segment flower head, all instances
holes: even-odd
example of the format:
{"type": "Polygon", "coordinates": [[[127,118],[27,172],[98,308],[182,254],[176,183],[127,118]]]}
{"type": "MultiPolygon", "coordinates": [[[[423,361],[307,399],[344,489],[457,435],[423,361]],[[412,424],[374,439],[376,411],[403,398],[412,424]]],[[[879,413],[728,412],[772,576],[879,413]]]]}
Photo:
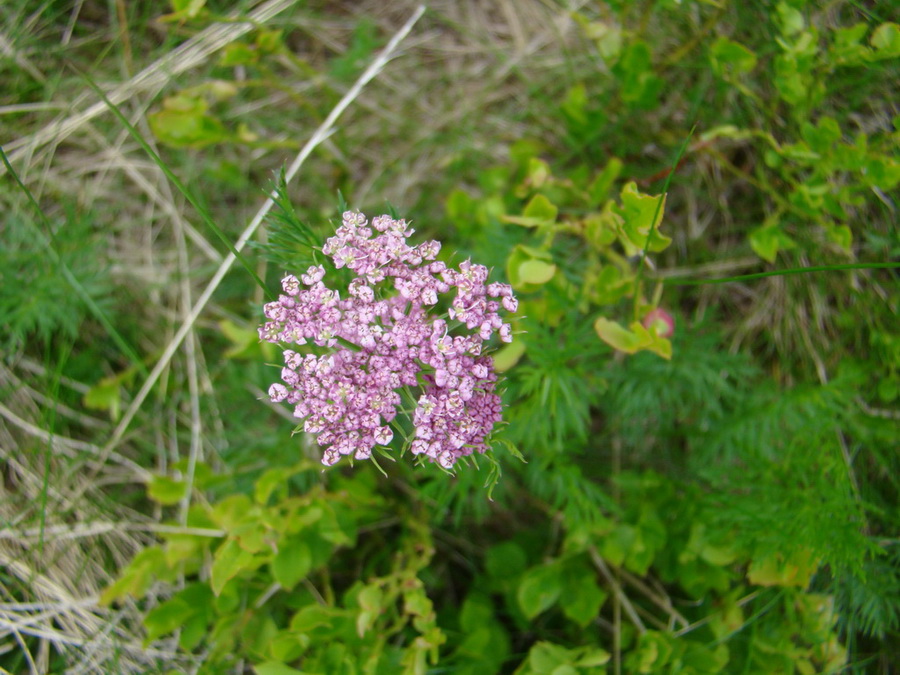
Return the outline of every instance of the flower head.
{"type": "Polygon", "coordinates": [[[509,285],[487,282],[489,270],[466,259],[455,269],[436,259],[441,243],[431,240],[413,247],[407,240],[414,232],[405,221],[385,215],[374,218],[370,227],[363,213],[346,212],[336,233],[321,248],[337,268],[345,267],[355,275],[344,296],[324,285],[325,267],[313,266],[298,278],[290,274],[282,280],[284,295],[264,308],[268,321],[258,328],[261,340],[287,344],[280,382],[269,387],[270,400],[294,404],[294,414],[325,448],[322,463],[332,466],[347,454],[357,459],[369,458],[375,445],[387,446],[395,436],[388,425],[397,417],[402,392],[417,388],[420,393],[412,418],[415,434],[409,446],[414,455],[422,454],[449,470],[460,457],[487,450],[486,440],[501,415],[501,401],[495,391],[497,380],[491,357],[483,354],[483,345],[496,334],[501,341],[511,341],[511,328],[498,311],[514,312],[518,304],[509,285]],[[435,315],[442,296],[448,296],[451,324],[435,315]],[[326,353],[300,355],[294,348],[311,342],[326,353]]]}

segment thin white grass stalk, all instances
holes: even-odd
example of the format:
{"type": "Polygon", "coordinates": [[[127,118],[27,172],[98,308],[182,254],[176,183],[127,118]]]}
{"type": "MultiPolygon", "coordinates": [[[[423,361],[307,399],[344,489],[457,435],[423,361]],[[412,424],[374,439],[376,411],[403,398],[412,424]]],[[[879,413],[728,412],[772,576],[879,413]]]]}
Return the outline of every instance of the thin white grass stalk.
{"type": "Polygon", "coordinates": [[[102,458],[101,464],[107,459],[111,459],[135,472],[141,480],[149,480],[151,474],[140,465],[129,459],[105,448],[101,449],[97,446],[83,441],[72,439],[48,432],[19,417],[0,402],[0,415],[8,421],[26,433],[50,444],[53,450],[70,457],[75,457],[81,452],[97,456],[102,458]]]}
{"type": "Polygon", "coordinates": [[[214,538],[221,538],[227,535],[227,531],[218,529],[169,525],[154,523],[140,523],[101,521],[95,521],[68,525],[53,525],[44,527],[43,532],[37,527],[18,530],[7,528],[0,530],[0,540],[7,539],[22,542],[38,539],[42,534],[45,540],[60,541],[97,536],[110,533],[147,532],[162,534],[175,534],[214,538]]]}
{"type": "Polygon", "coordinates": [[[589,548],[589,554],[594,564],[611,587],[615,595],[619,600],[623,608],[640,634],[644,634],[647,630],[637,613],[634,607],[619,583],[617,581],[604,560],[594,547],[589,548]]]}
{"type": "MultiPolygon", "coordinates": [[[[11,630],[17,643],[19,644],[21,650],[25,657],[29,667],[29,672],[33,675],[40,675],[40,671],[39,671],[27,646],[21,636],[20,631],[16,628],[12,628],[11,630]]],[[[1,618],[0,622],[2,622],[1,618]]]]}
{"type": "MultiPolygon", "coordinates": [[[[191,329],[187,333],[184,344],[187,369],[191,419],[188,464],[185,474],[185,492],[179,503],[179,521],[183,526],[187,525],[188,512],[191,501],[196,467],[202,448],[202,421],[200,412],[196,341],[195,331],[191,329]]],[[[181,306],[187,322],[193,302],[190,285],[190,263],[181,218],[175,220],[175,236],[180,277],[181,306]]]]}
{"type": "MultiPolygon", "coordinates": [[[[224,277],[236,260],[234,253],[229,253],[223,261],[192,309],[185,321],[169,343],[147,379],[126,411],[103,450],[107,454],[119,442],[142,404],[199,316],[224,277]]],[[[338,103],[304,146],[286,172],[284,182],[289,183],[315,148],[332,133],[334,124],[343,112],[361,92],[365,85],[377,75],[390,59],[399,44],[411,30],[425,11],[425,6],[419,6],[410,18],[393,37],[386,47],[370,65],[338,103]]],[[[235,249],[240,252],[255,232],[274,204],[275,195],[273,191],[235,243],[235,249]]]]}
{"type": "MultiPolygon", "coordinates": [[[[189,238],[193,241],[209,260],[216,264],[221,264],[222,256],[206,238],[182,216],[170,199],[166,199],[157,188],[139,169],[137,163],[129,160],[117,149],[110,147],[106,152],[115,153],[114,157],[121,162],[112,166],[123,169],[126,174],[149,197],[150,201],[160,207],[167,216],[182,227],[189,238]]],[[[154,169],[161,175],[158,168],[155,164],[150,164],[150,168],[154,169]]]]}
{"type": "MultiPolygon", "coordinates": [[[[198,65],[211,55],[294,4],[297,0],[270,0],[250,13],[245,21],[237,12],[230,15],[232,22],[210,26],[108,93],[107,98],[117,106],[138,92],[162,86],[173,77],[198,65]]],[[[31,136],[12,141],[6,146],[11,163],[31,154],[38,148],[50,142],[63,140],[87,122],[109,110],[106,104],[101,101],[93,104],[85,110],[46,126],[31,136]]],[[[0,176],[5,174],[7,168],[0,166],[0,176]]],[[[0,40],[0,50],[4,45],[0,40]]]]}
{"type": "Polygon", "coordinates": [[[31,398],[35,403],[48,409],[52,406],[56,406],[56,413],[62,416],[75,421],[86,427],[97,429],[107,426],[103,421],[80,412],[54,400],[24,382],[9,370],[0,365],[0,381],[9,383],[13,389],[31,398]]]}

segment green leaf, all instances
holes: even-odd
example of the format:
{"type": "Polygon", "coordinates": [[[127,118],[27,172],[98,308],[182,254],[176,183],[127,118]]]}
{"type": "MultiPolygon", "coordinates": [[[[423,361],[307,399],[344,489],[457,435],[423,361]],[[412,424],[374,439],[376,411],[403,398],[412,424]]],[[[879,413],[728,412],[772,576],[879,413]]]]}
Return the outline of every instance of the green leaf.
{"type": "Polygon", "coordinates": [[[530,620],[553,605],[559,597],[562,589],[562,581],[560,564],[551,563],[533,568],[526,572],[520,582],[517,592],[518,603],[526,618],[530,620]]]}
{"type": "Polygon", "coordinates": [[[196,18],[204,7],[207,0],[171,0],[173,13],[164,17],[165,20],[174,20],[181,21],[196,18]]]}
{"type": "Polygon", "coordinates": [[[608,161],[605,167],[595,178],[588,187],[588,191],[591,206],[597,206],[606,200],[613,184],[618,178],[624,166],[622,161],[616,157],[612,157],[608,161]]]}
{"type": "Polygon", "coordinates": [[[503,221],[527,227],[538,227],[550,225],[555,222],[558,212],[557,207],[551,203],[549,199],[542,194],[536,194],[529,202],[524,209],[522,216],[504,216],[503,221]]]}
{"type": "Polygon", "coordinates": [[[548,281],[556,271],[549,253],[520,244],[514,247],[507,260],[507,276],[513,287],[524,292],[532,292],[539,289],[540,283],[530,282],[523,277],[523,272],[531,279],[544,279],[548,281]],[[537,265],[526,265],[532,262],[541,263],[537,265]]]}
{"type": "Polygon", "coordinates": [[[746,576],[752,583],[764,586],[777,586],[806,588],[809,584],[811,577],[819,569],[820,561],[813,555],[812,551],[803,549],[786,556],[781,553],[754,559],[751,563],[746,576]]]}
{"type": "Polygon", "coordinates": [[[83,403],[88,409],[97,410],[108,411],[112,420],[117,422],[120,412],[122,399],[121,396],[121,385],[118,377],[108,377],[101,380],[84,394],[83,403]]]}
{"type": "Polygon", "coordinates": [[[852,247],[853,237],[851,228],[846,225],[837,225],[826,228],[826,235],[829,241],[834,243],[847,252],[852,252],[852,247]]]}
{"type": "Polygon", "coordinates": [[[230,136],[220,121],[207,113],[207,105],[203,97],[180,95],[165,100],[163,109],[147,116],[151,130],[160,141],[174,147],[201,147],[227,140],[230,136]]]}
{"type": "Polygon", "coordinates": [[[526,553],[519,544],[511,541],[506,541],[488,548],[485,558],[485,568],[489,576],[496,580],[507,580],[515,578],[526,569],[527,561],[526,553]]]}
{"type": "Polygon", "coordinates": [[[636,353],[641,347],[641,342],[638,336],[615,322],[600,316],[594,323],[594,328],[601,340],[618,350],[628,353],[636,353]]]}
{"type": "Polygon", "coordinates": [[[749,236],[749,240],[751,247],[755,253],[765,260],[771,263],[775,261],[777,254],[780,250],[786,250],[796,247],[795,242],[777,225],[764,225],[751,231],[749,236]]]}
{"type": "Polygon", "coordinates": [[[801,32],[805,26],[805,21],[801,12],[785,2],[781,2],[776,7],[780,20],[782,34],[789,36],[801,32]]]}
{"type": "Polygon", "coordinates": [[[292,619],[290,625],[291,630],[298,633],[305,634],[310,632],[319,627],[331,627],[333,620],[338,617],[334,609],[315,604],[304,607],[297,612],[292,619]]]}
{"type": "Polygon", "coordinates": [[[210,574],[210,584],[214,593],[218,596],[227,582],[245,569],[254,567],[254,556],[240,547],[236,539],[228,539],[216,550],[210,574]]]}
{"type": "Polygon", "coordinates": [[[710,49],[710,60],[714,72],[721,77],[733,74],[737,75],[750,72],[756,66],[757,60],[755,53],[740,43],[731,40],[721,35],[712,45],[710,49]]]}
{"type": "Polygon", "coordinates": [[[556,272],[556,265],[539,260],[534,259],[523,262],[518,269],[518,276],[522,284],[542,285],[552,279],[556,272]]]}
{"type": "Polygon", "coordinates": [[[209,621],[205,613],[198,612],[189,617],[185,622],[180,633],[178,643],[181,649],[190,652],[199,645],[207,634],[209,621]]]}
{"type": "Polygon", "coordinates": [[[301,671],[278,662],[273,661],[270,661],[254,666],[254,668],[256,675],[305,675],[304,671],[301,671]]]}
{"type": "Polygon", "coordinates": [[[144,618],[143,622],[147,632],[146,643],[151,642],[162,636],[172,632],[185,624],[187,620],[200,610],[196,607],[190,605],[180,598],[176,597],[163,603],[148,613],[144,618]]]}
{"type": "Polygon", "coordinates": [[[494,370],[497,372],[506,372],[516,364],[524,354],[526,350],[526,346],[524,341],[519,339],[513,339],[513,341],[505,345],[492,355],[494,370]]]}
{"type": "Polygon", "coordinates": [[[147,490],[148,496],[155,501],[163,505],[175,505],[187,495],[187,484],[183,481],[159,475],[155,475],[151,477],[147,490]]]}
{"type": "Polygon", "coordinates": [[[100,598],[100,605],[108,605],[114,601],[127,595],[136,599],[143,597],[149,587],[156,579],[165,577],[170,570],[167,564],[163,550],[158,546],[151,546],[139,552],[126,567],[122,570],[118,579],[103,591],[100,598]]]}
{"type": "Polygon", "coordinates": [[[529,652],[528,659],[528,664],[534,674],[553,674],[560,666],[567,666],[571,667],[573,660],[573,655],[572,651],[560,645],[545,641],[541,641],[533,645],[529,652]]]}
{"type": "Polygon", "coordinates": [[[887,22],[880,25],[873,33],[869,42],[875,50],[878,58],[892,58],[900,55],[900,25],[891,22],[887,22]]]}
{"type": "Polygon", "coordinates": [[[271,570],[276,581],[286,590],[290,590],[309,573],[312,565],[312,558],[309,548],[305,542],[299,539],[293,539],[281,545],[271,564],[271,570]]]}
{"type": "Polygon", "coordinates": [[[562,590],[559,602],[565,616],[583,628],[598,616],[600,609],[609,594],[599,587],[593,574],[588,570],[581,570],[575,573],[569,573],[564,576],[562,590]]]}
{"type": "Polygon", "coordinates": [[[254,498],[257,503],[261,505],[267,504],[273,494],[277,494],[280,500],[287,496],[288,480],[302,468],[298,465],[293,467],[277,467],[266,470],[254,484],[254,498]]]}
{"type": "Polygon", "coordinates": [[[587,647],[584,652],[576,660],[575,665],[580,668],[584,668],[595,667],[605,665],[611,660],[611,654],[602,648],[587,647]]]}
{"type": "Polygon", "coordinates": [[[659,228],[663,218],[666,194],[654,196],[640,193],[635,182],[626,183],[621,192],[622,210],[621,214],[624,220],[623,229],[629,243],[633,245],[638,251],[645,250],[653,252],[663,251],[671,243],[671,239],[661,234],[659,228]]]}

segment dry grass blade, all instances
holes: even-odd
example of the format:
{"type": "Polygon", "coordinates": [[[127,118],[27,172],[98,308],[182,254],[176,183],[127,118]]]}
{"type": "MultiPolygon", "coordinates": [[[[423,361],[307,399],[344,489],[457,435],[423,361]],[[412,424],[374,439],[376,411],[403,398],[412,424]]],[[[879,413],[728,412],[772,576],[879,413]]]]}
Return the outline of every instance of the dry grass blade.
{"type": "MultiPolygon", "coordinates": [[[[229,254],[221,264],[175,335],[167,346],[162,355],[123,416],[103,450],[104,454],[110,452],[121,439],[139,409],[221,282],[236,260],[234,254],[229,254]]],[[[394,36],[381,53],[359,77],[355,83],[332,110],[301,150],[286,172],[284,181],[291,182],[313,150],[331,134],[338,118],[362,91],[366,84],[376,77],[393,55],[400,43],[412,29],[425,10],[421,5],[394,36]]],[[[274,205],[274,192],[267,199],[235,243],[235,250],[241,251],[274,205]]]]}
{"type": "MultiPolygon", "coordinates": [[[[126,101],[141,92],[157,90],[176,75],[191,69],[205,61],[208,57],[253,29],[255,25],[264,23],[293,5],[297,0],[270,0],[253,11],[244,19],[237,12],[230,15],[231,21],[210,26],[128,80],[107,93],[108,100],[117,105],[126,101]]],[[[91,120],[110,110],[104,102],[100,101],[92,104],[84,110],[47,126],[30,136],[12,141],[5,145],[12,163],[32,154],[44,144],[60,142],[91,120]]],[[[5,167],[0,167],[0,176],[6,173],[5,167]]],[[[8,44],[4,41],[0,46],[8,44]]]]}

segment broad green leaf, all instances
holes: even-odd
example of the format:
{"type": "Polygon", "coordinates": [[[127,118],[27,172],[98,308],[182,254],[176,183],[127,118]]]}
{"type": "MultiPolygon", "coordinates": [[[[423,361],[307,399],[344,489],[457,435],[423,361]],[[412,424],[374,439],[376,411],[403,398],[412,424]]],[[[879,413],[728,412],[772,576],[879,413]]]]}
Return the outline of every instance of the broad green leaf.
{"type": "Polygon", "coordinates": [[[286,590],[290,590],[309,573],[312,565],[311,553],[306,543],[300,539],[294,539],[283,543],[271,563],[271,570],[276,581],[286,590]]]}
{"type": "Polygon", "coordinates": [[[777,254],[780,250],[786,250],[796,247],[795,242],[777,225],[764,225],[751,231],[749,236],[749,240],[751,247],[755,253],[765,260],[771,263],[775,261],[777,254]]]}
{"type": "Polygon", "coordinates": [[[634,182],[629,182],[623,188],[621,193],[623,225],[623,229],[628,241],[639,251],[644,250],[655,252],[663,251],[671,243],[671,239],[661,234],[659,230],[664,215],[665,195],[658,195],[654,196],[641,193],[634,182]]]}
{"type": "Polygon", "coordinates": [[[853,235],[850,227],[846,225],[839,225],[826,228],[826,235],[828,240],[836,244],[844,250],[848,252],[852,252],[853,235]]]}
{"type": "Polygon", "coordinates": [[[721,35],[713,43],[710,49],[710,56],[711,64],[715,73],[720,76],[737,75],[750,72],[756,66],[757,60],[755,53],[740,43],[731,40],[721,35]]]}
{"type": "Polygon", "coordinates": [[[254,484],[254,498],[257,503],[263,506],[267,504],[273,494],[277,494],[280,498],[284,498],[287,494],[287,485],[288,481],[293,475],[297,473],[297,468],[293,467],[278,467],[266,470],[254,484]]]}
{"type": "Polygon", "coordinates": [[[190,652],[199,645],[207,634],[209,622],[206,613],[195,613],[186,620],[181,630],[178,642],[179,646],[185,651],[190,652]]]}
{"type": "Polygon", "coordinates": [[[445,203],[445,212],[452,223],[458,227],[461,231],[465,232],[472,227],[472,222],[475,205],[475,200],[464,191],[458,188],[452,191],[448,196],[445,203]]]}
{"type": "Polygon", "coordinates": [[[570,666],[573,661],[573,651],[560,645],[545,641],[539,641],[529,651],[528,660],[528,664],[534,674],[538,674],[542,673],[553,674],[555,670],[561,666],[570,666]]]}
{"type": "Polygon", "coordinates": [[[164,21],[184,21],[196,18],[204,8],[207,0],[171,0],[171,4],[173,13],[165,15],[159,18],[164,21]]]}
{"type": "Polygon", "coordinates": [[[592,573],[581,572],[564,574],[562,591],[560,597],[559,603],[565,615],[571,620],[583,628],[590,624],[598,615],[601,607],[609,595],[599,587],[592,573]]]}
{"type": "Polygon", "coordinates": [[[900,55],[900,26],[896,23],[888,22],[882,24],[873,32],[870,43],[875,50],[878,58],[892,58],[900,55]]]}
{"type": "Polygon", "coordinates": [[[270,661],[254,666],[254,668],[256,675],[305,675],[304,671],[301,671],[278,662],[273,661],[270,661]]]}
{"type": "Polygon", "coordinates": [[[144,618],[143,622],[147,633],[146,644],[183,626],[189,618],[199,611],[199,608],[190,605],[180,598],[174,597],[149,612],[144,618]]]}
{"type": "Polygon", "coordinates": [[[523,284],[541,285],[551,280],[556,272],[556,265],[539,260],[532,259],[524,262],[518,267],[518,276],[523,284]]]}
{"type": "Polygon", "coordinates": [[[616,322],[610,320],[600,316],[594,323],[594,328],[601,340],[618,350],[628,353],[636,353],[641,347],[641,342],[638,336],[616,322]]]}
{"type": "Polygon", "coordinates": [[[330,627],[334,619],[338,616],[336,610],[316,604],[312,604],[301,608],[293,617],[290,624],[290,629],[295,632],[304,634],[320,627],[330,627]]]}
{"type": "Polygon", "coordinates": [[[255,508],[249,497],[243,494],[234,494],[224,498],[213,507],[211,515],[213,522],[219,527],[226,530],[231,531],[239,524],[244,521],[251,512],[255,512],[255,508]]]}
{"type": "Polygon", "coordinates": [[[819,568],[819,561],[810,550],[801,550],[793,553],[787,558],[781,553],[754,559],[751,563],[747,573],[748,579],[755,584],[765,586],[777,586],[806,588],[812,576],[819,568]]]}
{"type": "Polygon", "coordinates": [[[805,26],[805,21],[801,12],[797,9],[784,2],[780,2],[776,7],[780,20],[782,34],[787,36],[794,35],[802,31],[805,26]]]}
{"type": "Polygon", "coordinates": [[[584,83],[578,83],[568,89],[560,109],[569,122],[579,127],[583,127],[588,123],[587,102],[587,93],[584,83]]]}
{"type": "Polygon", "coordinates": [[[257,33],[254,43],[262,53],[275,53],[281,51],[283,44],[283,30],[262,30],[257,33]]]}
{"type": "Polygon", "coordinates": [[[507,580],[515,578],[525,570],[527,563],[527,557],[525,552],[519,544],[511,541],[506,541],[489,548],[485,556],[485,568],[489,576],[497,580],[507,580]]]}
{"type": "Polygon", "coordinates": [[[611,660],[611,654],[605,650],[600,648],[586,647],[583,654],[578,656],[575,665],[580,668],[587,668],[605,665],[611,660]]]}
{"type": "Polygon", "coordinates": [[[83,403],[88,409],[108,411],[112,420],[116,421],[119,416],[121,405],[121,387],[130,385],[133,381],[138,368],[133,366],[117,374],[103,378],[83,395],[83,403]]]}
{"type": "Polygon", "coordinates": [[[599,205],[606,200],[613,184],[618,178],[624,166],[622,161],[616,157],[612,157],[608,161],[605,167],[595,178],[588,187],[588,191],[590,198],[590,204],[593,206],[599,205]]]}
{"type": "Polygon", "coordinates": [[[259,60],[260,55],[259,51],[252,46],[245,43],[236,41],[225,46],[219,59],[219,65],[223,67],[230,67],[254,64],[259,60]]]}
{"type": "Polygon", "coordinates": [[[823,116],[814,127],[811,123],[804,123],[801,127],[801,133],[804,139],[814,153],[825,154],[831,150],[835,143],[841,139],[842,135],[841,129],[837,121],[833,117],[823,116]]]}
{"type": "Polygon", "coordinates": [[[513,341],[505,345],[492,355],[494,370],[497,372],[506,372],[516,364],[524,354],[526,349],[525,342],[520,339],[513,339],[513,341]]]}
{"type": "MultiPolygon", "coordinates": [[[[545,161],[534,157],[530,157],[528,163],[527,176],[528,184],[531,189],[540,189],[551,175],[550,167],[545,161]]],[[[527,206],[525,216],[531,215],[527,213],[527,206]]]]}
{"type": "Polygon", "coordinates": [[[221,122],[207,113],[207,104],[202,96],[193,97],[182,95],[166,99],[162,110],[149,114],[148,119],[151,130],[160,141],[174,147],[201,147],[227,140],[230,136],[221,122]]]}
{"type": "Polygon", "coordinates": [[[673,642],[675,638],[657,631],[649,630],[639,636],[637,647],[630,652],[625,660],[626,672],[645,673],[656,673],[671,672],[663,667],[669,663],[674,651],[673,642]]]}
{"type": "Polygon", "coordinates": [[[659,336],[655,333],[651,332],[639,322],[633,322],[627,329],[615,322],[600,316],[594,323],[594,328],[601,340],[618,350],[627,353],[633,354],[639,351],[651,351],[666,359],[670,359],[672,354],[671,342],[666,338],[659,336]]]}
{"type": "Polygon", "coordinates": [[[357,602],[362,609],[376,612],[381,610],[384,597],[384,593],[380,585],[374,584],[365,585],[360,591],[357,596],[357,602]]]}
{"type": "Polygon", "coordinates": [[[173,505],[178,503],[187,493],[187,485],[184,481],[158,475],[151,476],[147,489],[148,496],[155,501],[163,505],[173,505]]]}
{"type": "Polygon", "coordinates": [[[504,216],[503,221],[527,227],[539,227],[554,224],[558,213],[557,207],[551,203],[547,197],[542,194],[535,194],[524,209],[522,216],[504,216]]]}
{"type": "Polygon", "coordinates": [[[294,660],[300,656],[309,644],[310,640],[308,636],[298,634],[287,630],[283,630],[271,640],[268,646],[268,651],[272,658],[279,662],[289,662],[294,660]]]}
{"type": "Polygon", "coordinates": [[[865,63],[870,55],[870,49],[860,43],[868,31],[868,25],[863,21],[846,28],[837,28],[832,34],[833,41],[830,51],[835,62],[847,65],[859,65],[865,63]]]}
{"type": "Polygon", "coordinates": [[[254,567],[254,556],[240,547],[239,543],[234,539],[228,539],[215,551],[210,576],[210,583],[213,591],[216,595],[220,594],[225,583],[244,570],[254,567]]]}
{"type": "Polygon", "coordinates": [[[160,578],[164,578],[169,570],[163,550],[158,546],[151,546],[139,552],[126,567],[122,570],[118,579],[103,591],[100,598],[100,605],[108,605],[114,601],[129,595],[136,599],[144,596],[147,590],[153,582],[160,578]]]}
{"type": "Polygon", "coordinates": [[[97,410],[108,411],[111,419],[117,422],[120,412],[122,399],[121,396],[121,386],[117,377],[108,377],[101,380],[84,394],[83,403],[88,409],[97,410]]]}
{"type": "Polygon", "coordinates": [[[469,633],[474,632],[486,625],[493,620],[495,610],[489,596],[476,592],[471,592],[464,602],[459,614],[459,624],[463,632],[469,633]]]}
{"type": "Polygon", "coordinates": [[[615,61],[621,52],[623,43],[623,31],[621,27],[597,21],[588,23],[584,26],[584,30],[587,37],[595,42],[599,53],[604,60],[608,63],[615,61]]]}
{"type": "Polygon", "coordinates": [[[541,283],[548,281],[555,272],[555,267],[552,263],[552,259],[549,253],[520,244],[513,248],[507,260],[507,276],[512,286],[516,289],[525,292],[532,292],[539,289],[541,283]],[[545,279],[541,282],[529,281],[523,277],[523,273],[530,279],[545,279]],[[540,264],[534,265],[527,265],[532,262],[540,264]]]}
{"type": "Polygon", "coordinates": [[[530,620],[550,607],[557,601],[562,589],[561,565],[552,563],[535,567],[526,572],[519,583],[517,594],[518,603],[526,618],[530,620]]]}

